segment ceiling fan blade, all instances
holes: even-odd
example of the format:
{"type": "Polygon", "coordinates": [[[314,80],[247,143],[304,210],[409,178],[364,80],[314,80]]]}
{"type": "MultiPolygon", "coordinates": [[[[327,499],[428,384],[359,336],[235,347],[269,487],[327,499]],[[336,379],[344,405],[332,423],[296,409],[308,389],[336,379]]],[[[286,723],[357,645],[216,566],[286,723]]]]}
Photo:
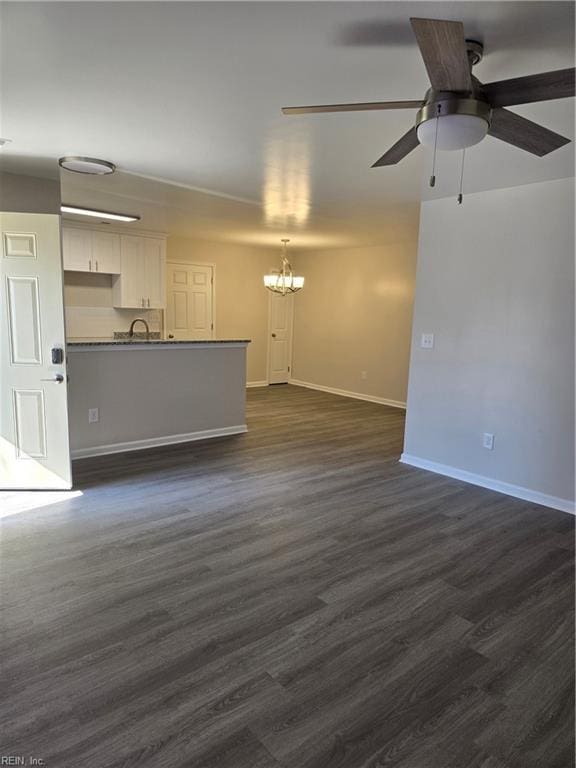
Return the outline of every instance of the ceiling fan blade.
{"type": "Polygon", "coordinates": [[[393,165],[400,161],[419,145],[416,129],[414,126],[405,134],[385,153],[370,167],[379,167],[393,165]]]}
{"type": "Polygon", "coordinates": [[[282,113],[286,115],[294,115],[320,113],[343,112],[404,109],[418,109],[425,103],[421,100],[406,100],[402,101],[373,102],[307,106],[282,107],[282,113]]]}
{"type": "Polygon", "coordinates": [[[466,48],[463,25],[461,22],[415,18],[410,18],[411,24],[432,85],[435,90],[465,92],[472,90],[471,69],[466,48]]]}
{"type": "Polygon", "coordinates": [[[492,136],[515,146],[538,156],[544,156],[570,142],[570,140],[548,129],[517,114],[502,108],[494,108],[491,123],[488,133],[492,136]]]}
{"type": "Polygon", "coordinates": [[[538,74],[489,83],[483,86],[483,93],[493,107],[499,107],[572,97],[575,95],[575,68],[568,68],[538,74]]]}

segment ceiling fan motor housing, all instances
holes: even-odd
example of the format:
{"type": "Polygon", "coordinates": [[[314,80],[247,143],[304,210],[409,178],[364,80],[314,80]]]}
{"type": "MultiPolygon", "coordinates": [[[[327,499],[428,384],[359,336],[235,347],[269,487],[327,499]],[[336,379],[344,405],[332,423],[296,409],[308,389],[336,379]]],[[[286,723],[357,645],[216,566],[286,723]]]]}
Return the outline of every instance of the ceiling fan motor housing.
{"type": "Polygon", "coordinates": [[[490,125],[492,111],[489,103],[481,98],[480,92],[460,97],[457,93],[430,89],[427,93],[424,105],[417,113],[415,122],[419,143],[435,146],[440,150],[457,150],[479,143],[485,136],[490,125]]]}

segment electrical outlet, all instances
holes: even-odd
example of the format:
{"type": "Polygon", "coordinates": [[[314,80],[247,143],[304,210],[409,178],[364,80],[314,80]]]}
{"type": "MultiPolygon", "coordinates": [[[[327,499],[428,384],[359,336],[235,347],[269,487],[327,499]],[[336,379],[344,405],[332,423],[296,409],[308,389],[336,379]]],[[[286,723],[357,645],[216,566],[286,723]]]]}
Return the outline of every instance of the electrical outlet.
{"type": "Polygon", "coordinates": [[[420,346],[424,349],[432,349],[434,346],[434,333],[422,333],[421,336],[421,341],[420,346]]]}
{"type": "Polygon", "coordinates": [[[490,433],[484,433],[483,436],[483,440],[482,444],[485,449],[489,450],[493,450],[494,446],[494,434],[490,433]]]}
{"type": "Polygon", "coordinates": [[[361,379],[363,380],[367,380],[368,376],[368,375],[367,371],[361,371],[361,379]]]}
{"type": "Polygon", "coordinates": [[[95,423],[99,421],[99,409],[97,408],[92,408],[88,409],[88,422],[91,423],[95,423]]]}

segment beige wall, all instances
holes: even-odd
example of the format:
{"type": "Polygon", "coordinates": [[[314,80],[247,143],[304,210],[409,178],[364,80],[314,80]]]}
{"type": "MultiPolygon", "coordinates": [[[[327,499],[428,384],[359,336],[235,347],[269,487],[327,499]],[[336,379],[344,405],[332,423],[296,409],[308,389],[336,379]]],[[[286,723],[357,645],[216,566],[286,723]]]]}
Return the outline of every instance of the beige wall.
{"type": "Polygon", "coordinates": [[[305,287],[295,298],[293,376],[296,380],[404,404],[406,400],[410,337],[418,232],[417,215],[412,226],[407,227],[402,241],[379,246],[312,252],[294,258],[299,273],[305,275],[305,287]]]}
{"type": "Polygon", "coordinates": [[[247,365],[247,382],[265,381],[267,377],[267,349],[268,293],[263,284],[263,276],[270,268],[279,266],[280,249],[198,241],[177,237],[170,237],[167,242],[167,261],[185,261],[193,263],[215,263],[216,297],[215,317],[217,338],[246,338],[252,341],[248,348],[247,365]]]}
{"type": "Polygon", "coordinates": [[[450,198],[422,204],[419,254],[405,445],[406,461],[483,484],[564,509],[573,508],[574,490],[574,179],[568,179],[468,195],[460,207],[450,198]],[[434,349],[420,349],[421,333],[435,333],[434,349]],[[481,446],[484,432],[495,434],[494,449],[489,451],[481,446]]]}
{"type": "Polygon", "coordinates": [[[0,211],[9,212],[51,213],[60,214],[60,181],[10,173],[0,172],[0,211]]]}

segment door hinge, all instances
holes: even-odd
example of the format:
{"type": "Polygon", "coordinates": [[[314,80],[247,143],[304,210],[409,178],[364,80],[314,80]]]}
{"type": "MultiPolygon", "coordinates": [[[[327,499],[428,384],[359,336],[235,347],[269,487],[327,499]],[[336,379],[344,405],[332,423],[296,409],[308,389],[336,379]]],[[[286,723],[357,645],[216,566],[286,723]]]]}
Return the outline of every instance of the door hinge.
{"type": "Polygon", "coordinates": [[[290,367],[289,365],[287,369],[288,371],[289,373],[290,371],[290,367]]]}
{"type": "Polygon", "coordinates": [[[215,329],[214,328],[214,324],[212,322],[211,324],[211,330],[215,329]]]}

